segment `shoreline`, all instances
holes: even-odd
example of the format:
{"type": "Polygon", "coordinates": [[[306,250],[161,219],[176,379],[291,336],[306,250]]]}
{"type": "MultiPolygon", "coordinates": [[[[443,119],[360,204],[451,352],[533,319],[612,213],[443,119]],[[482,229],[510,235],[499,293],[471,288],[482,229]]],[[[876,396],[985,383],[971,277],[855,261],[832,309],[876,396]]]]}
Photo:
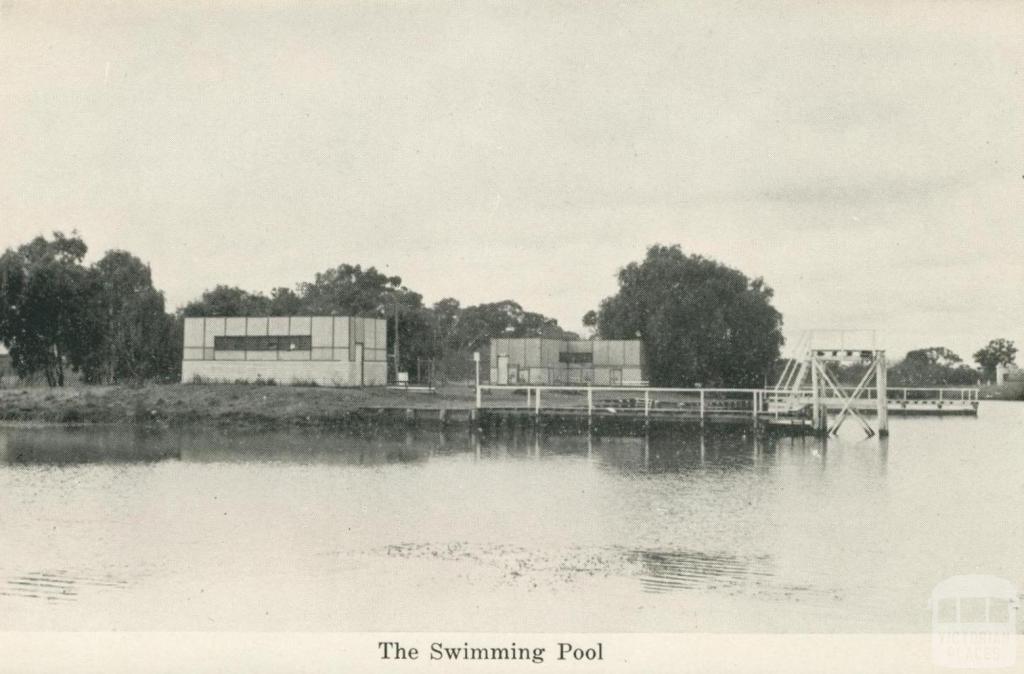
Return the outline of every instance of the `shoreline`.
{"type": "Polygon", "coordinates": [[[365,427],[369,425],[432,422],[442,426],[468,424],[475,418],[473,389],[469,387],[448,387],[430,394],[395,391],[381,387],[356,389],[285,386],[256,386],[249,384],[156,384],[140,386],[89,386],[58,388],[36,388],[0,389],[0,425],[81,426],[112,425],[203,426],[272,429],[293,427],[338,429],[365,427]]]}
{"type": "MultiPolygon", "coordinates": [[[[0,389],[0,426],[141,426],[164,427],[204,426],[221,428],[266,429],[304,428],[341,430],[380,427],[469,427],[479,422],[472,385],[447,386],[430,393],[394,390],[383,387],[345,388],[271,385],[174,383],[137,386],[74,386],[62,388],[31,387],[0,389]]],[[[1015,403],[1018,399],[1006,397],[1001,399],[1015,403]]],[[[991,397],[982,400],[999,400],[991,397]]]]}

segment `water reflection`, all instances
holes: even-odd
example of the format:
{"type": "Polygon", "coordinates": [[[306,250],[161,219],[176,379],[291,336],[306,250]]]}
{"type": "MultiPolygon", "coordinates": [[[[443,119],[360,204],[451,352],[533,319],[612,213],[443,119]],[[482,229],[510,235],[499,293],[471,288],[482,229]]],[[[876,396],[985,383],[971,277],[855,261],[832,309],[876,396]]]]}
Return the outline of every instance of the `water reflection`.
{"type": "MultiPolygon", "coordinates": [[[[474,451],[478,458],[497,459],[521,457],[536,459],[544,457],[579,457],[602,467],[640,474],[678,473],[712,468],[724,470],[769,470],[781,453],[788,457],[799,456],[820,466],[825,466],[827,455],[826,440],[810,436],[783,436],[736,430],[702,430],[694,428],[655,428],[630,434],[614,434],[589,431],[570,435],[553,433],[524,426],[515,425],[493,430],[474,437],[474,451]]],[[[885,461],[885,455],[869,448],[868,452],[885,461]]]]}
{"type": "MultiPolygon", "coordinates": [[[[596,466],[632,474],[667,474],[701,470],[769,470],[780,461],[814,464],[824,470],[828,457],[826,440],[813,437],[764,435],[747,431],[656,427],[636,433],[601,433],[584,429],[582,433],[564,434],[525,425],[513,425],[476,434],[466,429],[425,430],[401,428],[356,432],[294,430],[288,431],[248,431],[208,429],[155,429],[126,427],[14,428],[0,430],[0,462],[12,465],[43,465],[64,466],[100,463],[151,463],[163,461],[249,463],[324,464],[373,466],[422,463],[434,458],[471,454],[480,460],[549,459],[579,459],[596,466]]],[[[873,445],[866,444],[857,450],[877,461],[883,474],[888,455],[888,438],[883,438],[873,445]]]]}
{"type": "Polygon", "coordinates": [[[69,428],[34,428],[0,431],[0,462],[15,465],[50,465],[59,466],[96,463],[147,463],[181,458],[181,443],[174,437],[168,438],[164,433],[142,428],[73,427],[69,428]]]}

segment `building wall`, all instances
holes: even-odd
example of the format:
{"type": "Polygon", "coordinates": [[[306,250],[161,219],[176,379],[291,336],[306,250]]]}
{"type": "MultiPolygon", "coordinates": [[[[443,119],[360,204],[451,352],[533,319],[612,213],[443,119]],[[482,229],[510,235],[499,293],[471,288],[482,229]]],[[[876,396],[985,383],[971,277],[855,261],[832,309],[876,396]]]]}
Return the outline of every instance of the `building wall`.
{"type": "Polygon", "coordinates": [[[185,318],[182,381],[191,381],[198,377],[212,381],[251,381],[273,379],[279,383],[314,382],[321,385],[351,386],[387,384],[386,350],[387,325],[385,319],[338,316],[263,317],[199,317],[185,318]],[[362,368],[357,360],[357,348],[361,344],[363,351],[362,368]]]}
{"type": "Polygon", "coordinates": [[[508,355],[508,384],[555,385],[595,385],[599,386],[634,385],[644,379],[642,349],[640,340],[566,340],[535,338],[498,338],[490,340],[489,373],[491,383],[499,383],[498,358],[503,355],[508,355]],[[563,362],[563,354],[567,354],[569,362],[563,362]],[[576,363],[574,354],[582,354],[576,363]]]}
{"type": "MultiPolygon", "coordinates": [[[[321,386],[360,386],[358,363],[339,361],[274,361],[266,360],[228,361],[209,360],[205,361],[182,361],[182,382],[193,382],[198,377],[204,381],[230,383],[239,381],[252,382],[272,380],[279,384],[314,383],[321,386]]],[[[363,386],[384,386],[387,382],[387,367],[385,362],[364,362],[363,386]]]]}

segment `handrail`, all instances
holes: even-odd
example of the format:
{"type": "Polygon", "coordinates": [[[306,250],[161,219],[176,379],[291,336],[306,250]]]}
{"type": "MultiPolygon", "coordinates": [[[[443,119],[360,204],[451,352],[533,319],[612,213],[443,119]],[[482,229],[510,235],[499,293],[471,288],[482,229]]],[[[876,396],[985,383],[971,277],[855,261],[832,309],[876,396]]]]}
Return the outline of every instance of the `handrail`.
{"type": "Polygon", "coordinates": [[[586,393],[586,404],[577,406],[579,410],[586,409],[588,418],[593,417],[595,409],[599,410],[607,406],[600,398],[595,404],[594,393],[628,393],[643,394],[643,416],[648,417],[661,411],[656,408],[657,401],[652,401],[651,394],[683,394],[693,396],[692,403],[697,403],[699,411],[699,418],[702,424],[708,413],[736,415],[737,409],[721,410],[714,399],[708,401],[708,394],[739,394],[750,398],[749,412],[744,409],[742,414],[751,416],[755,421],[765,408],[766,395],[771,389],[753,388],[745,389],[705,388],[690,388],[686,389],[658,387],[610,386],[559,386],[520,384],[481,384],[477,386],[476,408],[484,408],[481,393],[486,390],[513,391],[526,391],[525,409],[533,408],[535,414],[541,415],[543,393],[564,392],[586,393]]]}
{"type": "Polygon", "coordinates": [[[537,389],[548,391],[572,391],[585,392],[589,390],[597,392],[607,391],[656,392],[685,393],[698,393],[702,392],[709,393],[749,393],[769,391],[773,389],[755,388],[677,388],[653,387],[621,386],[568,386],[525,384],[481,384],[480,389],[512,390],[537,389]]]}
{"type": "MultiPolygon", "coordinates": [[[[632,386],[577,386],[522,384],[480,384],[480,389],[503,390],[539,389],[547,391],[572,391],[585,392],[589,390],[598,391],[664,392],[675,393],[698,393],[702,391],[706,393],[752,393],[756,391],[770,394],[789,395],[788,391],[778,391],[773,388],[705,388],[699,387],[689,388],[654,387],[632,386]]],[[[886,391],[965,391],[976,392],[981,390],[977,387],[940,387],[888,387],[886,391]]],[[[808,393],[813,390],[809,387],[796,388],[796,393],[808,393]]],[[[855,390],[856,386],[848,385],[841,385],[837,388],[844,390],[855,390]]]]}

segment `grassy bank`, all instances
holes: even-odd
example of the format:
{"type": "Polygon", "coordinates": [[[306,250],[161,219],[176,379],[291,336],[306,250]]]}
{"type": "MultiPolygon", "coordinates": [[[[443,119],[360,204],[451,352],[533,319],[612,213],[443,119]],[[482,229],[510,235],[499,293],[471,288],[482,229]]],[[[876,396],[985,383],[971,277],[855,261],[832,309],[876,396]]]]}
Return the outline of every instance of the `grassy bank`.
{"type": "Polygon", "coordinates": [[[172,384],[136,387],[102,386],[56,388],[21,388],[0,390],[0,421],[55,423],[142,423],[171,425],[193,423],[273,427],[296,426],[342,427],[372,420],[391,410],[402,412],[409,409],[432,409],[467,410],[473,407],[474,393],[470,387],[453,387],[431,394],[391,391],[384,388],[349,389],[311,387],[197,384],[172,384]]]}

